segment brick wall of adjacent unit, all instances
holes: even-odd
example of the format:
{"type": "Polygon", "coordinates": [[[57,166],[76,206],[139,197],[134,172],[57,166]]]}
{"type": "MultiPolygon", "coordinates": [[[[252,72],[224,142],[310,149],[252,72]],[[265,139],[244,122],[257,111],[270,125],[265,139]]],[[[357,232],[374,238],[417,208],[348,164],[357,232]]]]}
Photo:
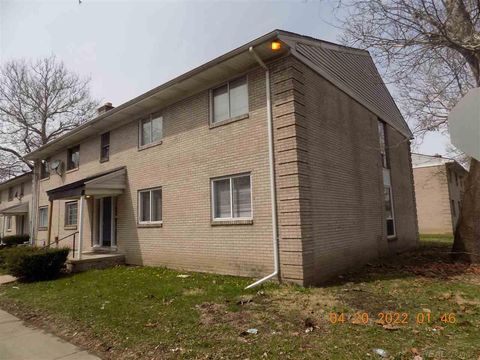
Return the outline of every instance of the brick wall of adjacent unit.
{"type": "MultiPolygon", "coordinates": [[[[138,120],[110,131],[110,162],[99,163],[100,134],[80,143],[80,165],[78,170],[66,173],[63,177],[51,175],[49,179],[40,181],[40,206],[49,204],[45,191],[103,171],[126,165],[128,189],[117,199],[117,239],[119,251],[125,253],[127,262],[133,264],[159,265],[192,270],[254,276],[265,276],[273,270],[272,230],[268,169],[268,146],[264,71],[259,68],[248,74],[250,112],[248,118],[213,128],[209,127],[209,92],[205,91],[163,109],[158,109],[164,117],[164,138],[162,144],[141,151],[137,150],[138,136],[138,120]],[[211,200],[210,179],[215,177],[251,172],[253,200],[253,225],[233,225],[211,226],[211,200]],[[137,190],[157,186],[163,187],[163,227],[147,228],[137,226],[137,190]]],[[[64,228],[64,200],[54,202],[53,213],[52,239],[56,236],[62,237],[77,230],[64,228]]],[[[88,250],[91,245],[90,226],[87,220],[85,231],[84,249],[88,250]]],[[[41,243],[46,241],[47,229],[38,232],[37,240],[41,243]]],[[[92,199],[84,217],[92,221],[92,199]]],[[[66,150],[51,158],[66,161],[66,150]]]]}
{"type": "Polygon", "coordinates": [[[415,168],[414,170],[415,190],[417,202],[417,211],[419,228],[419,232],[425,234],[433,234],[452,233],[452,222],[449,201],[448,183],[445,165],[434,166],[415,168]]]}
{"type": "Polygon", "coordinates": [[[458,206],[462,199],[463,193],[463,183],[461,182],[457,185],[454,177],[456,172],[458,177],[465,177],[465,171],[459,171],[457,166],[448,166],[451,164],[443,164],[438,166],[418,167],[413,170],[415,182],[415,190],[417,201],[417,207],[419,230],[420,234],[452,234],[454,226],[459,215],[458,206]],[[455,202],[455,212],[453,211],[451,200],[455,202]],[[450,169],[452,177],[447,174],[450,169]]]}
{"type": "MultiPolygon", "coordinates": [[[[15,197],[9,201],[8,196],[8,190],[10,186],[5,187],[0,190],[0,210],[4,209],[23,203],[29,203],[31,206],[32,192],[32,183],[30,178],[23,181],[24,187],[24,196],[20,199],[15,197]]],[[[6,216],[0,214],[0,237],[3,236],[18,235],[17,226],[17,221],[20,221],[20,216],[12,216],[11,221],[11,229],[12,230],[8,231],[5,226],[6,216]]],[[[29,214],[26,214],[24,222],[24,232],[28,233],[29,229],[29,214]]],[[[15,191],[20,191],[20,183],[11,186],[15,188],[15,191]]]]}
{"type": "Polygon", "coordinates": [[[292,59],[277,64],[273,71],[276,162],[279,215],[281,268],[284,279],[307,284],[318,283],[342,271],[394,250],[405,249],[416,245],[417,239],[413,185],[408,141],[397,132],[389,127],[387,136],[395,146],[389,147],[397,228],[396,240],[387,241],[386,237],[382,175],[380,162],[377,117],[306,66],[292,59]]]}

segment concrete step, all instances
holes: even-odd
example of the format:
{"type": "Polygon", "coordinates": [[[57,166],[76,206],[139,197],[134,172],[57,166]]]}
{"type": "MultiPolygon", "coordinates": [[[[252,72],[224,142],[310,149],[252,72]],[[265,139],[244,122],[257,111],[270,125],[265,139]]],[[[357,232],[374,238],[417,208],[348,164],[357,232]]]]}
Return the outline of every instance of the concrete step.
{"type": "Polygon", "coordinates": [[[125,255],[117,253],[107,253],[90,252],[86,253],[82,253],[82,259],[68,259],[66,263],[68,271],[75,273],[92,269],[103,269],[116,266],[125,264],[125,255]]]}

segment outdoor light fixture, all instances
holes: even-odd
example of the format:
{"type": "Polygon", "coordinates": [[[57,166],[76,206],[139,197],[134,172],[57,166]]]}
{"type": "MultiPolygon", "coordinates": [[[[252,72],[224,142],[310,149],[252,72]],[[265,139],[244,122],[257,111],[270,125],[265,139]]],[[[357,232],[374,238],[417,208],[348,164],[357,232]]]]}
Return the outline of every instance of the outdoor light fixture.
{"type": "Polygon", "coordinates": [[[271,42],[271,48],[273,51],[277,51],[281,49],[281,45],[280,41],[276,40],[275,40],[271,42]]]}

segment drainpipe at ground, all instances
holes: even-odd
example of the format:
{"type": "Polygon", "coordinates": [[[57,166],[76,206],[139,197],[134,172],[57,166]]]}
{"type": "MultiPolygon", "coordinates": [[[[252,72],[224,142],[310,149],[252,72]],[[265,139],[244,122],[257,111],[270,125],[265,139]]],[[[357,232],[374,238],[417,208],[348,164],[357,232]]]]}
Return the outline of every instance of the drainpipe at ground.
{"type": "Polygon", "coordinates": [[[259,280],[247,286],[246,290],[257,286],[273,278],[279,278],[280,272],[279,266],[278,231],[277,221],[276,194],[275,180],[274,157],[273,130],[273,120],[271,102],[270,75],[269,69],[254,50],[253,47],[249,47],[249,51],[262,68],[265,70],[266,92],[266,101],[268,129],[269,160],[270,193],[271,197],[272,228],[273,251],[274,259],[274,272],[259,280]]]}

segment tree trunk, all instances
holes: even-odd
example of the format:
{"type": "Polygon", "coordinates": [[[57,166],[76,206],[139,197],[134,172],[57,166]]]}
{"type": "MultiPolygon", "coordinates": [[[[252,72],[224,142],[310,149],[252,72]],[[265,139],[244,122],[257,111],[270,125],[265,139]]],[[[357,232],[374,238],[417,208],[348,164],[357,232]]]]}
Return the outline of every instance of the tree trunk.
{"type": "Polygon", "coordinates": [[[464,260],[473,263],[480,263],[480,162],[472,157],[469,173],[466,180],[464,196],[462,202],[462,207],[455,232],[455,237],[452,252],[455,259],[464,260]]]}

